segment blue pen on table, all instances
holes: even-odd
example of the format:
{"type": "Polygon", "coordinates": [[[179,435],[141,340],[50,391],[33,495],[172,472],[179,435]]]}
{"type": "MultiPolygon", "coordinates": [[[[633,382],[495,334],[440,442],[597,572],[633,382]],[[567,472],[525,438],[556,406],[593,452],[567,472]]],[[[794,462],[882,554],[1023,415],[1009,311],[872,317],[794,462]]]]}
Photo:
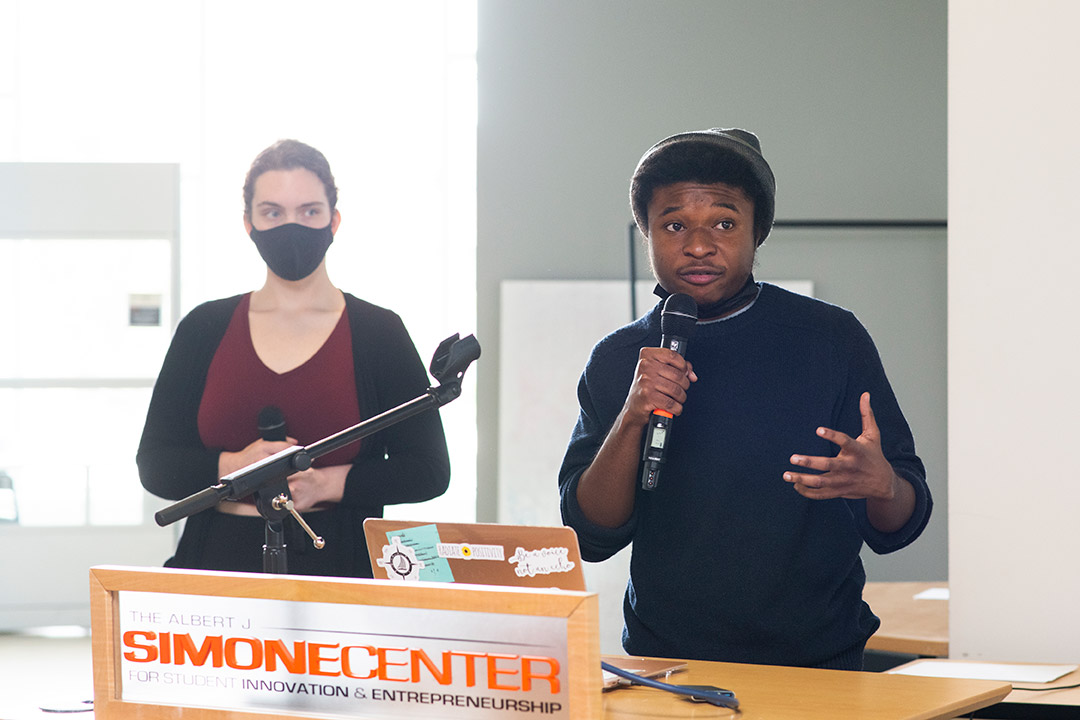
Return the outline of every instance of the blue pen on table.
{"type": "Polygon", "coordinates": [[[602,669],[637,684],[678,694],[683,695],[692,700],[734,709],[739,707],[739,703],[733,692],[718,688],[706,688],[702,686],[687,686],[662,682],[643,677],[605,662],[601,662],[602,669]]]}

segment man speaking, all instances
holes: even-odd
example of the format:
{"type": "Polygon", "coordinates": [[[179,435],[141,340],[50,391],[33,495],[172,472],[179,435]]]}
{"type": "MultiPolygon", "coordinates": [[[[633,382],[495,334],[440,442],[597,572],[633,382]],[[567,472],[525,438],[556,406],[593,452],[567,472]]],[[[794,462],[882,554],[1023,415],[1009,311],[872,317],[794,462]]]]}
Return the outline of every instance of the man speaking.
{"type": "Polygon", "coordinates": [[[712,129],[671,135],[648,150],[638,163],[630,185],[631,210],[644,236],[659,296],[688,295],[697,305],[697,318],[683,355],[665,344],[661,321],[665,303],[598,342],[578,383],[580,411],[559,475],[563,521],[577,531],[585,560],[602,561],[633,542],[630,576],[624,602],[623,649],[635,655],[861,670],[864,644],[880,623],[861,598],[865,577],[859,553],[864,542],[878,553],[889,553],[912,543],[926,525],[933,507],[922,462],[870,336],[850,311],[753,280],[754,255],[774,223],[775,179],[754,134],[740,129],[712,129]],[[643,443],[656,413],[671,420],[663,435],[662,465],[643,443]],[[643,458],[651,457],[660,479],[650,487],[642,481],[643,458]]]}

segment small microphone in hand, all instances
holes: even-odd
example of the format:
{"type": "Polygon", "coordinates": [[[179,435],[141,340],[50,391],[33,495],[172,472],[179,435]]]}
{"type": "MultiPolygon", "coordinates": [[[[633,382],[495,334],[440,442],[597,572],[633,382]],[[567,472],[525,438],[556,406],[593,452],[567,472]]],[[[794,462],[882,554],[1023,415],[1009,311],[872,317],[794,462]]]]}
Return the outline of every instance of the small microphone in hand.
{"type": "MultiPolygon", "coordinates": [[[[667,298],[661,312],[662,347],[670,349],[685,357],[688,338],[696,327],[697,317],[697,304],[688,294],[676,293],[667,298]]],[[[656,408],[650,417],[643,452],[642,489],[647,490],[655,490],[658,486],[661,466],[666,460],[666,450],[673,419],[673,414],[656,408]]]]}
{"type": "Polygon", "coordinates": [[[284,416],[280,408],[271,405],[265,407],[259,412],[257,420],[258,431],[261,438],[268,441],[285,441],[287,437],[286,424],[284,416]]]}

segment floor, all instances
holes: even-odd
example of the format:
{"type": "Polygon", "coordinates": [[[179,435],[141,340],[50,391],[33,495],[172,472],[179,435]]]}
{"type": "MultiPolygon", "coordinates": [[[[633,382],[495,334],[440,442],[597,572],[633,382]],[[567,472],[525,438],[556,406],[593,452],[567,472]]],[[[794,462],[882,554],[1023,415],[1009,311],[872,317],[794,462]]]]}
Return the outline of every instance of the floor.
{"type": "Polygon", "coordinates": [[[64,717],[73,720],[88,720],[93,717],[92,712],[71,712],[77,710],[92,710],[93,679],[91,641],[87,630],[80,628],[52,628],[48,630],[23,634],[0,634],[0,720],[21,720],[64,717]]]}

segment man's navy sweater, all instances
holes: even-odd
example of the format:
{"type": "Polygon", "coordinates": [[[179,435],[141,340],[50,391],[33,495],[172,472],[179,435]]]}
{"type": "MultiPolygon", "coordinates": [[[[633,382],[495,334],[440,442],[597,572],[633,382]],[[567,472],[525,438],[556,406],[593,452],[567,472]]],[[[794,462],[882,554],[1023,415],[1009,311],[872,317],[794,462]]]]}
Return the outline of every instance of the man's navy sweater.
{"type": "Polygon", "coordinates": [[[860,597],[866,577],[859,555],[864,540],[877,553],[888,553],[912,543],[926,525],[933,507],[922,463],[871,338],[853,314],[841,308],[765,284],[752,306],[724,320],[698,323],[686,353],[699,379],[689,389],[683,413],[674,420],[658,490],[637,490],[634,513],[623,527],[608,529],[588,523],[576,501],[577,480],[592,461],[627,397],[641,347],[660,345],[660,307],[603,339],[594,349],[579,383],[580,414],[560,471],[563,520],[578,532],[584,559],[600,562],[633,541],[630,575],[624,605],[624,648],[629,654],[812,667],[861,648],[880,623],[860,597]],[[805,471],[788,463],[792,454],[835,456],[838,447],[815,434],[821,425],[857,437],[863,431],[858,398],[868,390],[887,460],[915,489],[916,505],[910,521],[896,533],[880,533],[868,523],[864,500],[809,500],[781,478],[786,470],[805,471]]]}

